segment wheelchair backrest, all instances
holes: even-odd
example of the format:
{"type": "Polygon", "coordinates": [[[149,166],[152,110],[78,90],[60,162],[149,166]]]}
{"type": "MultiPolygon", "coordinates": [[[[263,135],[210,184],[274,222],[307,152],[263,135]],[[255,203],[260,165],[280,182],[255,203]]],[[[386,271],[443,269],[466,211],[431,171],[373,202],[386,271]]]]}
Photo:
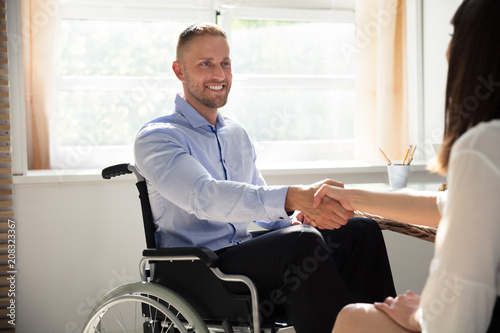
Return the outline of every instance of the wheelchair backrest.
{"type": "Polygon", "coordinates": [[[125,163],[111,166],[102,170],[102,177],[105,179],[110,179],[122,175],[134,173],[137,179],[136,186],[139,192],[144,229],[145,233],[146,245],[148,249],[156,248],[155,232],[155,228],[147,187],[146,181],[132,164],[125,163]]]}

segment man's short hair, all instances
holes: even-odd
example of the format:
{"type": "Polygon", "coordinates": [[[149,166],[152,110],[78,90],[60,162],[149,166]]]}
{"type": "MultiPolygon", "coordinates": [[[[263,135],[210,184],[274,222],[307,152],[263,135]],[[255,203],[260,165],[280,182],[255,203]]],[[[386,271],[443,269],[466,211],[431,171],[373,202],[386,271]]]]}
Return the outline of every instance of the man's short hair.
{"type": "Polygon", "coordinates": [[[180,34],[178,39],[176,51],[176,55],[177,61],[179,61],[182,53],[188,43],[194,39],[198,37],[206,35],[215,36],[219,36],[227,39],[227,36],[224,30],[220,26],[210,23],[197,23],[189,26],[180,34]]]}

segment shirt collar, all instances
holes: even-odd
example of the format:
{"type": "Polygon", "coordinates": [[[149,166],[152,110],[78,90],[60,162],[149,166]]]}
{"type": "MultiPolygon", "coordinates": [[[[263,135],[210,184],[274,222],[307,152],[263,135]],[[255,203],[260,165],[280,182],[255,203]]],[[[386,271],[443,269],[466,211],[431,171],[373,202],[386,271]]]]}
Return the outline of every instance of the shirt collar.
{"type": "MultiPolygon", "coordinates": [[[[176,112],[181,113],[184,117],[190,124],[194,128],[202,127],[207,126],[212,126],[204,117],[199,114],[197,110],[192,107],[189,103],[178,94],[177,95],[175,100],[176,112]]],[[[216,127],[221,128],[225,126],[225,121],[219,111],[217,117],[216,127]]]]}

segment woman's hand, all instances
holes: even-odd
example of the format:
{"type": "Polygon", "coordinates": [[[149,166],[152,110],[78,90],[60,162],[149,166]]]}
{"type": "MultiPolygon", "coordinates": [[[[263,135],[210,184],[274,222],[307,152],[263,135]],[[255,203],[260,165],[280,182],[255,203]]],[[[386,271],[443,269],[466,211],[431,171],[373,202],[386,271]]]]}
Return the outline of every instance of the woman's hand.
{"type": "Polygon", "coordinates": [[[313,208],[318,207],[322,201],[322,199],[326,196],[338,202],[345,210],[350,211],[354,211],[352,206],[347,197],[347,191],[342,187],[335,186],[324,184],[319,189],[314,195],[314,199],[313,208]]]}
{"type": "Polygon", "coordinates": [[[417,311],[419,308],[420,296],[411,291],[407,291],[406,293],[395,298],[389,297],[382,303],[375,303],[374,306],[385,313],[398,324],[408,330],[414,332],[420,332],[421,328],[416,316],[417,311]]]}

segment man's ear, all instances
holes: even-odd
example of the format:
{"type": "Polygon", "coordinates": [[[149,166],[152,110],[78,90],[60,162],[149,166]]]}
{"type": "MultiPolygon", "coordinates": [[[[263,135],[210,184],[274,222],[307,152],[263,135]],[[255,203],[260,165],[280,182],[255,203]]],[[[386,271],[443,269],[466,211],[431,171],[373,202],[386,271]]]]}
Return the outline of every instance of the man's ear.
{"type": "Polygon", "coordinates": [[[172,65],[172,68],[175,74],[180,81],[184,81],[184,76],[182,66],[179,61],[174,61],[172,65]]]}

